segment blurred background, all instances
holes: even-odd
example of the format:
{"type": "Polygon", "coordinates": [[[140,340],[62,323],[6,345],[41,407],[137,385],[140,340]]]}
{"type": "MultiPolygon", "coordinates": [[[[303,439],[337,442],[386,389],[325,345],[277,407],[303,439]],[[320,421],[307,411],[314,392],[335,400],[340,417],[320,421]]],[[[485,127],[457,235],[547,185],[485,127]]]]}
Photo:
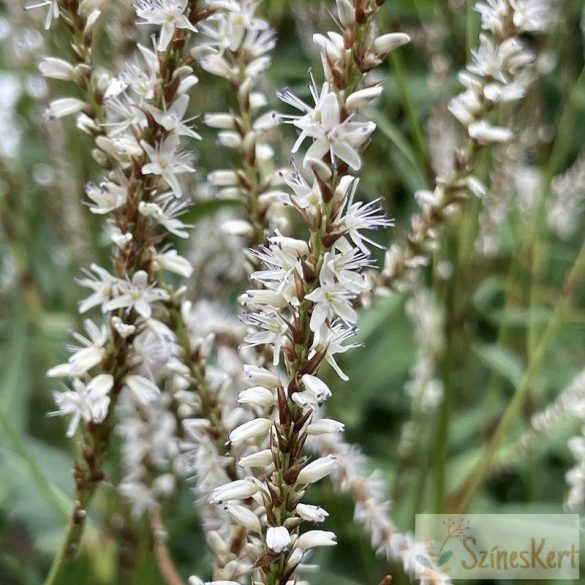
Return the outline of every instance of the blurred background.
{"type": "MultiPolygon", "coordinates": [[[[565,409],[552,425],[531,425],[534,416],[551,404],[585,366],[585,292],[581,286],[534,368],[537,344],[565,290],[562,285],[583,241],[585,188],[585,96],[584,51],[585,17],[582,0],[552,0],[555,18],[549,38],[526,38],[538,54],[538,77],[520,108],[511,107],[500,114],[517,131],[513,142],[481,153],[477,174],[490,186],[486,199],[473,198],[447,228],[422,286],[414,295],[391,294],[362,309],[359,337],[366,347],[348,354],[342,365],[352,381],[346,385],[331,375],[330,416],[345,422],[348,440],[359,445],[388,486],[392,518],[402,531],[413,530],[416,512],[451,511],[469,487],[470,473],[480,465],[487,443],[518,385],[529,384],[529,396],[517,413],[484,482],[474,491],[469,512],[565,512],[570,488],[564,475],[578,464],[567,443],[585,425],[585,409],[565,409]]],[[[76,306],[83,294],[74,279],[94,260],[107,265],[110,250],[99,219],[82,204],[84,183],[100,175],[91,157],[91,139],[75,130],[73,119],[46,120],[43,112],[51,99],[71,90],[66,84],[44,80],[36,69],[39,56],[69,54],[61,23],[47,33],[42,28],[43,11],[25,11],[20,1],[4,0],[0,5],[0,585],[41,584],[63,532],[73,493],[71,469],[76,446],[64,437],[65,421],[46,416],[54,407],[51,392],[60,386],[45,376],[46,369],[65,360],[69,329],[80,327],[76,306]]],[[[467,0],[388,0],[381,11],[380,30],[407,32],[413,40],[376,73],[386,89],[372,114],[379,127],[367,152],[360,194],[365,198],[382,197],[387,214],[397,220],[394,230],[376,235],[382,244],[403,240],[416,207],[415,191],[429,187],[458,138],[456,125],[446,110],[446,101],[460,90],[456,75],[466,64],[479,36],[479,17],[467,0]]],[[[103,487],[96,498],[79,559],[67,571],[62,585],[163,584],[144,537],[149,528],[135,519],[112,486],[103,487]]],[[[234,207],[213,199],[204,179],[209,171],[225,167],[225,153],[210,130],[197,125],[208,145],[197,153],[197,174],[192,187],[193,205],[185,221],[196,225],[191,238],[178,249],[196,265],[190,295],[220,300],[237,312],[236,298],[246,285],[237,259],[240,243],[221,236],[217,225],[234,207]]],[[[353,514],[352,501],[325,484],[317,488],[312,502],[325,505],[340,545],[319,555],[322,571],[314,582],[320,585],[377,585],[386,573],[394,575],[394,585],[411,583],[401,568],[377,559],[353,514]]],[[[311,47],[311,34],[331,29],[327,2],[264,0],[262,10],[280,34],[272,68],[263,88],[270,97],[284,84],[303,94],[309,68],[317,62],[311,47]]],[[[182,575],[204,574],[209,561],[187,484],[166,514],[170,549],[182,575]]],[[[192,94],[192,113],[222,111],[231,100],[222,81],[204,74],[192,94]]],[[[131,13],[122,3],[97,49],[102,60],[131,50],[120,31],[131,13]]],[[[286,128],[272,137],[283,166],[292,137],[286,128]]],[[[115,448],[109,475],[114,485],[119,474],[115,448]]]]}

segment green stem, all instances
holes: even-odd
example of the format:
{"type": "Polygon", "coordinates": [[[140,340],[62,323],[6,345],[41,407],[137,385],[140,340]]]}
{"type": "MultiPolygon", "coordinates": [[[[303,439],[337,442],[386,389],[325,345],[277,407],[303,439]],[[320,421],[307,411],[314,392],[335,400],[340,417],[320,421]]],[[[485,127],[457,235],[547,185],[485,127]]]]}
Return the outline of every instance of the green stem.
{"type": "Polygon", "coordinates": [[[434,500],[434,510],[437,514],[442,513],[444,503],[445,487],[445,480],[448,454],[449,434],[449,420],[453,398],[452,375],[454,364],[456,340],[457,336],[454,309],[455,296],[454,291],[455,286],[450,286],[448,292],[446,317],[447,345],[443,366],[443,397],[438,415],[435,442],[436,451],[434,463],[435,477],[434,500]]]}
{"type": "Polygon", "coordinates": [[[80,525],[73,522],[70,522],[68,526],[66,534],[63,540],[63,544],[59,549],[51,564],[50,570],[43,584],[44,585],[58,585],[58,578],[60,577],[62,570],[66,563],[67,559],[68,546],[63,545],[66,543],[72,542],[79,539],[82,530],[80,525]]]}
{"type": "Polygon", "coordinates": [[[541,337],[514,395],[503,415],[486,450],[472,473],[471,478],[455,508],[455,513],[463,513],[468,508],[477,490],[481,487],[489,472],[499,447],[519,413],[529,393],[534,378],[555,336],[565,314],[571,303],[577,288],[585,275],[585,240],[566,279],[561,297],[555,307],[554,312],[544,332],[541,337]]]}
{"type": "Polygon", "coordinates": [[[398,52],[392,52],[390,55],[390,60],[395,76],[405,113],[412,131],[414,142],[417,152],[417,157],[424,176],[434,178],[430,163],[425,137],[413,100],[409,85],[403,70],[402,60],[398,52]]]}
{"type": "MultiPolygon", "coordinates": [[[[558,131],[543,174],[542,183],[537,202],[528,233],[527,244],[531,246],[530,252],[531,268],[529,306],[532,311],[536,308],[539,298],[539,286],[544,276],[548,258],[548,243],[547,236],[548,232],[545,228],[546,205],[553,178],[559,171],[563,162],[566,158],[571,145],[575,124],[575,116],[579,103],[579,97],[585,83],[585,68],[583,68],[568,99],[562,111],[558,125],[558,131]]],[[[538,328],[537,323],[529,322],[527,337],[528,355],[530,356],[537,346],[538,328]]]]}

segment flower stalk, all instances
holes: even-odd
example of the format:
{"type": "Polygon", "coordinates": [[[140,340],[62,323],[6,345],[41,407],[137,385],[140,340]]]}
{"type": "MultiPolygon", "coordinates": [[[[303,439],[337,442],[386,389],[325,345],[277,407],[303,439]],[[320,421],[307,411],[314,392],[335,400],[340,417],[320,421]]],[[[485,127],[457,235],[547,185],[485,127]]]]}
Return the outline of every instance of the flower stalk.
{"type": "Polygon", "coordinates": [[[307,507],[301,502],[310,486],[335,470],[337,459],[331,455],[310,462],[302,450],[309,435],[336,434],[344,428],[341,423],[316,419],[316,413],[331,392],[317,373],[326,360],[343,380],[347,378],[335,361],[335,355],[356,346],[343,344],[354,335],[356,316],[350,302],[369,286],[361,271],[370,265],[368,239],[360,232],[390,225],[374,202],[364,204],[353,202],[358,180],[352,173],[362,166],[360,153],[375,127],[373,123],[357,121],[359,109],[380,95],[381,87],[360,85],[366,72],[382,61],[389,51],[408,40],[405,34],[374,36],[373,20],[378,7],[374,2],[338,3],[339,20],[346,22],[346,34],[315,35],[315,43],[319,46],[326,81],[319,90],[313,79],[310,88],[314,106],[309,106],[286,88],[278,94],[281,100],[301,111],[301,115],[279,115],[280,121],[294,125],[301,132],[291,152],[295,155],[308,137],[312,143],[303,156],[303,169],[282,174],[290,189],[279,198],[298,212],[308,232],[306,241],[277,234],[267,238],[267,244],[254,253],[262,266],[250,278],[261,286],[247,291],[242,297],[247,323],[256,329],[245,338],[249,345],[270,347],[275,367],[283,359],[285,381],[263,369],[253,372],[251,382],[255,391],[245,390],[239,398],[246,402],[255,397],[254,410],[258,418],[240,425],[230,433],[230,443],[249,445],[241,465],[267,454],[271,463],[265,474],[252,467],[250,477],[215,489],[211,500],[226,505],[238,500],[258,518],[260,525],[248,524],[248,546],[254,552],[255,580],[266,585],[285,585],[296,573],[308,549],[335,544],[335,535],[331,531],[311,530],[302,534],[298,528],[308,519],[321,523],[327,513],[307,507]],[[252,495],[252,503],[245,502],[252,495]]]}
{"type": "Polygon", "coordinates": [[[429,256],[437,249],[440,233],[448,218],[460,210],[470,193],[482,198],[487,189],[474,173],[475,160],[485,146],[509,141],[514,135],[509,128],[494,125],[487,120],[509,103],[523,99],[534,79],[535,56],[522,39],[522,34],[544,32],[548,27],[550,17],[548,5],[540,0],[527,0],[521,3],[510,0],[498,0],[494,2],[477,2],[476,9],[482,16],[480,44],[472,53],[471,63],[458,76],[466,90],[451,100],[448,107],[465,131],[465,143],[456,151],[453,167],[445,176],[438,176],[433,191],[420,191],[415,194],[422,211],[412,218],[407,240],[402,246],[394,244],[387,251],[384,268],[377,283],[379,289],[405,290],[413,286],[413,271],[429,263],[429,256]]]}
{"type": "MultiPolygon", "coordinates": [[[[179,147],[180,136],[199,137],[181,120],[189,101],[186,91],[197,82],[186,63],[186,47],[193,24],[186,22],[185,10],[196,18],[195,4],[177,1],[174,26],[170,40],[155,53],[139,45],[141,60],[127,66],[119,76],[99,73],[93,61],[91,33],[102,13],[97,9],[86,16],[83,4],[68,0],[59,5],[59,11],[72,35],[71,45],[78,65],[47,57],[41,64],[41,70],[47,77],[72,80],[81,88],[84,99],[62,98],[51,103],[47,115],[55,117],[77,114],[77,127],[96,138],[94,156],[106,174],[100,186],[89,184],[86,189],[93,213],[110,217],[110,236],[113,246],[113,274],[95,264],[79,282],[93,291],[80,305],[80,313],[99,305],[106,320],[102,327],[86,320],[87,338],[74,334],[81,345],[67,362],[50,370],[49,376],[71,378],[74,390],[54,394],[59,408],[55,414],[73,414],[68,434],[73,435],[78,424],[83,421],[81,457],[75,465],[76,501],[68,531],[47,582],[53,582],[63,561],[69,561],[76,553],[90,502],[105,474],[103,469],[114,427],[116,405],[122,391],[132,393],[139,402],[146,403],[156,399],[160,391],[154,376],[140,370],[143,359],[135,353],[146,336],[153,334],[163,338],[167,335],[164,325],[154,317],[163,307],[157,303],[169,300],[171,295],[158,286],[161,269],[186,277],[192,272],[187,261],[171,250],[158,251],[155,246],[162,238],[157,232],[159,225],[182,238],[185,226],[175,216],[183,210],[180,175],[192,171],[187,156],[179,147]]],[[[156,25],[158,3],[140,4],[139,15],[156,25]]]]}

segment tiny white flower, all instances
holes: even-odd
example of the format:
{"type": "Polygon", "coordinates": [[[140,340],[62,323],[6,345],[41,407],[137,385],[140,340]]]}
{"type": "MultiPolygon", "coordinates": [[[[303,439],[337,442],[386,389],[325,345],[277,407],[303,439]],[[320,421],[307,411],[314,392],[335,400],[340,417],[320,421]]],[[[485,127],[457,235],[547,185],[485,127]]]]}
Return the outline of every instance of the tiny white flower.
{"type": "Polygon", "coordinates": [[[86,103],[76,98],[69,97],[65,98],[60,98],[52,101],[46,111],[46,116],[50,119],[56,119],[80,112],[82,110],[86,107],[86,103]]]}
{"type": "Polygon", "coordinates": [[[60,14],[59,5],[59,0],[42,0],[36,4],[26,6],[26,9],[34,9],[44,7],[48,7],[47,14],[45,18],[44,25],[45,30],[49,30],[52,24],[53,20],[57,20],[60,14]]]}
{"type": "Polygon", "coordinates": [[[246,404],[257,405],[263,407],[267,407],[273,405],[275,402],[275,398],[273,392],[266,388],[260,386],[256,386],[243,390],[239,395],[238,404],[246,404]]]}
{"type": "Polygon", "coordinates": [[[337,537],[332,531],[310,530],[299,537],[295,543],[295,547],[302,549],[308,549],[323,546],[333,546],[337,544],[337,537]]]}
{"type": "Polygon", "coordinates": [[[62,415],[73,415],[67,431],[67,437],[73,437],[81,419],[87,422],[92,421],[98,423],[103,421],[107,415],[110,399],[108,395],[114,384],[114,378],[108,374],[100,374],[86,384],[77,378],[73,380],[73,389],[62,392],[54,393],[54,398],[60,410],[49,413],[51,416],[62,415]]]}
{"type": "Polygon", "coordinates": [[[187,238],[189,235],[188,228],[193,227],[176,218],[184,213],[188,207],[185,201],[174,201],[173,194],[168,195],[157,198],[157,203],[151,202],[140,202],[139,207],[139,213],[147,217],[151,217],[171,233],[181,238],[187,238]]]}
{"type": "Polygon", "coordinates": [[[201,136],[191,129],[187,124],[190,120],[183,120],[189,104],[189,96],[184,94],[179,96],[172,104],[170,108],[165,108],[161,110],[150,105],[146,105],[147,110],[153,117],[157,123],[169,132],[173,132],[180,136],[187,136],[196,139],[201,139],[201,136]]]}
{"type": "Polygon", "coordinates": [[[300,472],[297,478],[297,482],[302,485],[315,483],[328,475],[337,468],[337,457],[331,454],[324,457],[322,457],[306,465],[300,472]]]}
{"type": "Polygon", "coordinates": [[[124,378],[124,382],[126,385],[133,393],[139,402],[146,404],[156,399],[160,395],[160,390],[156,384],[151,380],[143,376],[137,375],[129,375],[124,378]]]}
{"type": "Polygon", "coordinates": [[[320,419],[308,425],[306,430],[307,434],[312,435],[319,435],[331,433],[340,433],[344,431],[344,424],[335,420],[331,419],[320,419]]]}
{"type": "Polygon", "coordinates": [[[323,522],[329,515],[327,511],[322,508],[317,506],[300,503],[297,505],[295,510],[298,515],[304,520],[312,522],[319,523],[323,522]]]}
{"type": "Polygon", "coordinates": [[[114,286],[119,280],[109,273],[109,272],[95,264],[91,264],[90,269],[94,274],[87,270],[83,270],[86,275],[86,278],[77,279],[78,284],[88,288],[93,289],[94,293],[84,300],[79,303],[79,313],[83,313],[98,305],[102,305],[102,311],[106,311],[105,305],[112,296],[114,286]]]}
{"type": "Polygon", "coordinates": [[[141,316],[146,319],[150,317],[152,313],[151,303],[157,301],[168,299],[168,293],[162,289],[156,287],[154,283],[148,284],[148,274],[144,271],[140,270],[133,275],[131,280],[119,281],[117,286],[118,290],[118,294],[104,305],[107,311],[112,311],[121,308],[129,310],[134,309],[141,316]]]}
{"type": "Polygon", "coordinates": [[[332,321],[339,316],[345,323],[350,324],[356,323],[357,315],[352,306],[351,302],[355,295],[350,290],[349,292],[344,284],[327,279],[323,281],[319,287],[305,297],[314,303],[310,321],[310,327],[313,332],[317,331],[324,325],[327,320],[332,321]]]}
{"type": "Polygon", "coordinates": [[[506,128],[493,126],[485,121],[480,121],[474,123],[469,126],[468,131],[470,137],[481,142],[508,142],[513,136],[513,132],[506,128]]]}
{"type": "Polygon", "coordinates": [[[269,449],[265,449],[250,454],[239,459],[238,461],[238,465],[243,468],[250,467],[256,467],[265,468],[273,463],[273,452],[269,449]]]}
{"type": "Polygon", "coordinates": [[[173,37],[176,29],[186,29],[196,33],[197,30],[190,22],[184,13],[188,6],[188,0],[139,0],[136,6],[136,12],[139,17],[143,19],[139,24],[144,24],[157,25],[161,27],[157,50],[162,52],[166,50],[173,37]]]}
{"type": "Polygon", "coordinates": [[[255,438],[266,436],[272,426],[273,422],[271,419],[265,418],[259,418],[246,422],[232,430],[229,435],[229,439],[232,444],[236,444],[255,438]]]}
{"type": "Polygon", "coordinates": [[[330,365],[342,380],[347,381],[348,377],[340,368],[336,361],[334,356],[339,353],[342,353],[361,346],[356,343],[344,345],[344,342],[356,334],[356,327],[346,327],[342,322],[338,322],[324,332],[321,330],[316,332],[314,346],[316,348],[320,348],[325,350],[325,359],[330,365]]]}
{"type": "Polygon", "coordinates": [[[410,42],[410,38],[407,34],[401,33],[387,33],[376,38],[373,43],[373,50],[381,56],[385,56],[392,51],[410,42]]]}
{"type": "Polygon", "coordinates": [[[109,337],[108,331],[105,326],[98,328],[90,319],[84,320],[84,327],[88,336],[87,338],[76,332],[73,333],[74,339],[80,343],[81,347],[72,345],[67,348],[74,352],[66,364],[51,369],[46,373],[50,377],[58,377],[65,376],[78,377],[84,374],[103,360],[106,352],[104,346],[109,337]]]}
{"type": "Polygon", "coordinates": [[[88,183],[85,188],[86,195],[93,202],[89,209],[92,213],[101,215],[106,214],[124,205],[127,200],[127,188],[119,185],[111,181],[104,181],[98,186],[92,183],[88,183]]]}
{"type": "Polygon", "coordinates": [[[274,389],[281,385],[280,378],[268,370],[259,366],[251,365],[244,365],[244,377],[251,386],[262,386],[274,389]]]}
{"type": "Polygon", "coordinates": [[[259,533],[261,532],[261,527],[259,518],[248,508],[232,502],[227,502],[226,509],[231,516],[239,523],[245,527],[249,531],[259,533]]]}
{"type": "Polygon", "coordinates": [[[229,501],[246,499],[254,495],[259,490],[259,486],[255,482],[248,479],[244,479],[231,482],[214,489],[210,498],[211,502],[218,504],[229,501]]]}
{"type": "Polygon", "coordinates": [[[74,79],[75,75],[75,67],[70,63],[62,59],[51,57],[43,57],[39,64],[39,69],[42,75],[49,78],[68,81],[74,79]]]}
{"type": "Polygon", "coordinates": [[[171,249],[161,253],[156,253],[153,259],[156,266],[168,271],[179,275],[185,278],[190,278],[193,272],[193,267],[187,259],[179,255],[176,250],[171,249]]]}
{"type": "Polygon", "coordinates": [[[178,135],[173,133],[169,135],[166,139],[158,143],[154,147],[144,141],[140,143],[147,155],[150,161],[142,167],[142,173],[146,175],[151,174],[158,175],[162,177],[172,190],[176,197],[182,197],[182,187],[176,175],[195,171],[189,164],[190,160],[190,155],[186,152],[180,150],[180,141],[178,135]]]}
{"type": "Polygon", "coordinates": [[[288,549],[291,544],[291,536],[287,528],[281,526],[277,527],[268,527],[266,535],[266,544],[269,550],[278,554],[288,549]]]}

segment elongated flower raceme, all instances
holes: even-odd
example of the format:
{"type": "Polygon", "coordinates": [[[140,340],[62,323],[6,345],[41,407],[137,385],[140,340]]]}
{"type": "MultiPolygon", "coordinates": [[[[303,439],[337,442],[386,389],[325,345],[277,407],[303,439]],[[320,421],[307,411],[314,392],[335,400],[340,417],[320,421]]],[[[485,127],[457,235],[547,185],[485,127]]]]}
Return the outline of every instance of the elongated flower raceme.
{"type": "MultiPolygon", "coordinates": [[[[251,331],[246,340],[249,347],[261,346],[271,351],[273,365],[283,365],[282,378],[264,369],[249,369],[249,388],[242,391],[240,401],[254,411],[257,418],[232,430],[229,441],[249,445],[239,465],[249,465],[250,477],[216,488],[211,500],[223,504],[238,500],[259,518],[262,530],[248,530],[248,549],[255,567],[254,581],[268,584],[284,584],[297,578],[297,570],[309,549],[336,544],[336,536],[328,530],[300,531],[301,526],[308,518],[316,522],[326,518],[327,512],[308,507],[302,500],[310,486],[334,472],[338,461],[333,454],[311,461],[302,452],[309,434],[334,435],[344,428],[339,422],[313,420],[319,408],[332,392],[319,376],[320,365],[327,361],[342,379],[348,379],[336,362],[336,355],[357,346],[348,341],[355,333],[356,314],[351,301],[369,287],[361,271],[371,263],[366,231],[390,225],[376,204],[354,201],[359,179],[348,172],[362,168],[361,153],[376,126],[360,119],[358,109],[379,95],[378,89],[363,92],[362,82],[365,73],[378,64],[391,48],[408,40],[405,35],[375,38],[372,20],[377,10],[376,2],[358,2],[348,12],[345,3],[341,7],[352,44],[339,43],[336,32],[314,37],[321,54],[326,80],[319,89],[312,79],[310,105],[285,88],[278,97],[301,112],[297,115],[279,115],[279,120],[293,125],[301,132],[292,153],[302,155],[301,168],[281,175],[291,190],[278,194],[281,202],[295,209],[307,228],[307,239],[289,238],[277,231],[264,246],[254,252],[261,268],[250,277],[259,287],[248,290],[241,299],[251,331]],[[268,460],[269,453],[272,460],[268,468],[260,469],[253,465],[268,460]]],[[[227,69],[214,62],[214,69],[227,69]]]]}
{"type": "MultiPolygon", "coordinates": [[[[83,421],[83,457],[75,466],[76,505],[62,556],[74,554],[82,529],[87,507],[103,474],[102,468],[114,426],[114,412],[120,393],[138,409],[159,399],[162,385],[186,377],[184,370],[176,365],[180,349],[175,332],[160,320],[168,321],[168,305],[179,302],[164,281],[164,271],[188,278],[192,268],[173,248],[156,248],[166,232],[185,238],[187,226],[177,217],[186,209],[185,177],[194,170],[184,141],[199,138],[185,117],[189,101],[188,92],[198,81],[188,64],[187,45],[197,19],[210,14],[210,7],[198,13],[194,3],[178,2],[164,3],[165,8],[172,8],[172,30],[160,28],[156,13],[164,5],[154,0],[139,4],[139,16],[159,34],[159,43],[154,50],[138,44],[137,54],[114,75],[96,67],[92,50],[92,31],[101,14],[98,7],[87,15],[85,3],[70,2],[59,4],[60,12],[71,33],[75,64],[49,58],[42,61],[41,68],[45,75],[62,80],[66,78],[77,84],[82,92],[82,99],[60,99],[50,105],[48,116],[77,115],[77,128],[95,138],[94,159],[105,171],[100,182],[86,186],[91,212],[104,217],[113,252],[112,271],[93,264],[78,282],[91,292],[79,305],[81,314],[100,307],[103,326],[86,320],[87,337],[75,335],[79,344],[68,362],[51,370],[50,376],[71,378],[72,390],[54,395],[59,408],[55,414],[72,415],[69,434],[83,421]],[[153,368],[154,360],[166,357],[163,368],[153,368]]],[[[57,557],[51,575],[55,575],[62,557],[57,557]]],[[[127,489],[128,494],[138,494],[137,489],[127,489]]]]}
{"type": "Polygon", "coordinates": [[[255,14],[259,0],[238,0],[238,9],[217,14],[215,18],[209,19],[201,29],[206,38],[205,43],[192,51],[203,70],[227,79],[238,106],[227,112],[213,112],[205,115],[204,121],[209,127],[218,129],[218,144],[237,153],[237,167],[227,170],[216,170],[209,174],[208,180],[216,189],[219,198],[241,199],[244,206],[244,217],[225,223],[221,228],[227,233],[242,236],[248,241],[248,245],[256,246],[263,242],[267,228],[282,228],[287,222],[280,205],[273,205],[276,198],[275,185],[280,179],[273,167],[274,152],[268,142],[268,133],[277,124],[272,112],[266,110],[267,98],[258,88],[271,61],[270,54],[276,44],[275,31],[271,29],[266,21],[255,14]]]}
{"type": "Polygon", "coordinates": [[[428,264],[430,254],[437,248],[440,231],[449,216],[459,210],[470,193],[481,198],[487,190],[475,174],[473,165],[478,152],[486,145],[506,142],[512,138],[514,132],[508,127],[495,125],[490,114],[499,110],[503,105],[521,100],[526,94],[535,76],[534,67],[535,55],[523,38],[524,33],[542,33],[550,26],[551,14],[547,0],[488,0],[477,2],[476,9],[481,15],[481,33],[478,47],[472,53],[472,58],[466,69],[459,74],[459,80],[466,90],[450,101],[449,110],[462,126],[466,136],[465,144],[457,151],[454,168],[445,176],[438,176],[433,191],[420,191],[415,195],[422,211],[412,218],[407,241],[403,246],[395,244],[388,250],[379,286],[389,288],[402,289],[412,286],[412,270],[428,264]]]}

